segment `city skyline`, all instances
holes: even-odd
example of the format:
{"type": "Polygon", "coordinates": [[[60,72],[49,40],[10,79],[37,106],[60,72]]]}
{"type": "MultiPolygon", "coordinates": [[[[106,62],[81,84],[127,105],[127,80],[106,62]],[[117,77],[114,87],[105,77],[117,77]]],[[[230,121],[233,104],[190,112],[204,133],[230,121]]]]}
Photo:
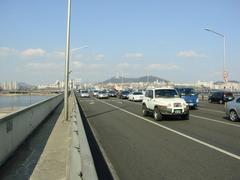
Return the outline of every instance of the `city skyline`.
{"type": "MultiPolygon", "coordinates": [[[[240,28],[238,21],[240,14],[238,10],[240,2],[236,0],[213,1],[209,2],[205,0],[196,2],[186,0],[181,2],[175,1],[123,1],[119,2],[107,1],[91,1],[91,2],[72,0],[71,45],[70,70],[72,71],[69,78],[80,79],[84,82],[94,82],[103,81],[118,74],[125,77],[138,77],[148,75],[152,75],[175,82],[194,82],[198,80],[209,81],[223,81],[223,39],[203,29],[208,28],[212,29],[226,36],[226,64],[229,75],[229,80],[239,80],[240,54],[240,28]]],[[[10,2],[0,2],[0,16],[2,24],[0,38],[0,69],[1,73],[0,82],[9,81],[22,81],[34,84],[49,83],[57,79],[63,80],[64,72],[64,60],[66,37],[67,1],[46,1],[34,2],[27,0],[19,2],[15,0],[10,2]]]]}

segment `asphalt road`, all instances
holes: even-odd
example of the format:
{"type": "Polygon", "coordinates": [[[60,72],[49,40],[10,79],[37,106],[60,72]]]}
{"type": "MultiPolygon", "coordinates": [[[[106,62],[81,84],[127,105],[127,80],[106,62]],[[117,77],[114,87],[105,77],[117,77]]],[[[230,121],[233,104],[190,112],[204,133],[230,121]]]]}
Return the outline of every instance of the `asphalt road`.
{"type": "Polygon", "coordinates": [[[240,179],[240,122],[231,122],[225,118],[224,105],[215,104],[211,104],[207,102],[200,102],[199,109],[190,111],[190,120],[170,119],[157,122],[151,117],[143,117],[141,113],[141,103],[130,102],[126,100],[121,100],[114,98],[100,100],[93,98],[86,98],[82,99],[78,98],[87,120],[94,133],[96,138],[115,177],[122,180],[149,179],[153,180],[166,179],[205,179],[228,179],[240,179]]]}

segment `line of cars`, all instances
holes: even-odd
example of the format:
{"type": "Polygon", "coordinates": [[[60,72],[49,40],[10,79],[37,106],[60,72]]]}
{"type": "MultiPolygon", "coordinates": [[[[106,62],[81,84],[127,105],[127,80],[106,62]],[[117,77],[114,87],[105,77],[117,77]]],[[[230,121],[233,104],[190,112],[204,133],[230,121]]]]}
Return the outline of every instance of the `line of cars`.
{"type": "MultiPolygon", "coordinates": [[[[148,113],[153,113],[155,119],[158,120],[164,119],[164,116],[170,116],[171,114],[175,116],[180,116],[184,119],[189,119],[189,109],[196,109],[199,105],[199,100],[198,95],[193,88],[170,88],[171,92],[175,92],[174,97],[162,95],[158,98],[159,89],[157,92],[153,87],[152,91],[152,95],[149,95],[149,89],[146,90],[146,94],[144,90],[137,91],[133,91],[125,90],[121,91],[109,90],[104,90],[100,91],[94,90],[93,91],[81,90],[79,92],[82,98],[93,96],[97,98],[102,99],[112,97],[116,97],[120,99],[127,99],[131,101],[137,101],[142,102],[142,112],[144,116],[150,114],[148,113]],[[155,102],[155,105],[149,105],[151,101],[155,102]],[[179,101],[174,104],[173,99],[179,101]],[[175,105],[177,104],[181,104],[181,108],[175,105]],[[166,105],[163,103],[168,101],[170,102],[166,105]],[[153,109],[161,107],[158,111],[153,109]],[[181,101],[180,103],[180,99],[184,100],[185,104],[181,101]],[[175,111],[176,106],[179,109],[175,111]],[[167,109],[167,113],[163,112],[167,109]],[[157,101],[160,104],[156,104],[157,101]],[[168,112],[171,111],[171,113],[168,112]]],[[[240,96],[233,97],[235,96],[230,92],[218,91],[211,94],[208,98],[208,103],[216,103],[225,104],[226,114],[231,121],[238,121],[240,118],[240,96]]]]}
{"type": "Polygon", "coordinates": [[[234,96],[232,92],[224,91],[216,91],[209,95],[208,100],[209,103],[214,103],[225,104],[225,106],[226,114],[229,119],[234,122],[239,120],[240,118],[240,96],[234,96]]]}

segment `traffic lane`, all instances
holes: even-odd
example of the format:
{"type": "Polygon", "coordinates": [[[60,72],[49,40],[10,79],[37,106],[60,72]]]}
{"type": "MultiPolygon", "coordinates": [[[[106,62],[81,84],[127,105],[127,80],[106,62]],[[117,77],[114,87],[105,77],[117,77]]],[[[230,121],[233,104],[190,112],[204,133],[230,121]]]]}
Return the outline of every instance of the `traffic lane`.
{"type": "Polygon", "coordinates": [[[223,104],[214,103],[210,103],[207,101],[199,101],[199,108],[204,107],[202,108],[208,109],[220,111],[225,111],[225,105],[223,104]]]}
{"type": "MultiPolygon", "coordinates": [[[[240,127],[240,123],[239,126],[232,126],[230,122],[230,124],[224,124],[220,123],[221,121],[221,118],[217,118],[213,119],[209,118],[209,120],[203,119],[208,115],[201,115],[196,117],[192,115],[192,111],[190,111],[190,120],[184,120],[173,118],[169,118],[163,121],[155,121],[152,116],[145,117],[149,120],[161,124],[178,131],[203,141],[220,148],[240,156],[240,132],[239,134],[240,127]],[[213,121],[216,120],[220,122],[213,121]]],[[[141,104],[128,101],[124,100],[121,100],[122,104],[120,105],[115,101],[107,100],[107,102],[116,106],[121,107],[121,105],[124,109],[142,117],[141,104]]]]}
{"type": "MultiPolygon", "coordinates": [[[[91,104],[86,101],[80,103],[85,112],[88,117],[88,122],[90,123],[107,155],[114,167],[120,179],[177,179],[175,178],[181,179],[224,179],[240,177],[240,173],[237,169],[240,164],[238,160],[230,157],[180,136],[142,120],[135,116],[130,115],[105,104],[100,101],[91,104]]],[[[126,104],[119,103],[119,107],[126,107],[126,104]]],[[[113,102],[108,100],[102,100],[108,102],[113,102]]]]}

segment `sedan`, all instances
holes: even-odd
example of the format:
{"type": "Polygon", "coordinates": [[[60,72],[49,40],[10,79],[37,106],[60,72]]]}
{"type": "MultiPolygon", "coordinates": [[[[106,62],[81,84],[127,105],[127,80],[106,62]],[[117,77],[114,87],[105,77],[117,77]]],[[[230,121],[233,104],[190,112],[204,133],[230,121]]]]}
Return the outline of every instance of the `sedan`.
{"type": "Polygon", "coordinates": [[[90,94],[87,92],[89,91],[83,90],[81,91],[80,92],[80,97],[84,98],[85,97],[90,97],[90,94]]]}
{"type": "Polygon", "coordinates": [[[142,101],[144,96],[142,93],[143,92],[132,92],[131,94],[130,92],[128,99],[131,101],[142,101]]]}
{"type": "Polygon", "coordinates": [[[121,99],[128,99],[129,93],[129,91],[122,91],[118,94],[118,98],[121,99]]]}
{"type": "Polygon", "coordinates": [[[97,98],[101,99],[108,98],[109,97],[107,92],[103,91],[99,91],[96,96],[97,98]]]}
{"type": "Polygon", "coordinates": [[[229,118],[231,121],[235,121],[239,120],[240,116],[240,96],[236,97],[234,97],[236,98],[232,101],[227,102],[226,105],[226,113],[229,118]]]}

